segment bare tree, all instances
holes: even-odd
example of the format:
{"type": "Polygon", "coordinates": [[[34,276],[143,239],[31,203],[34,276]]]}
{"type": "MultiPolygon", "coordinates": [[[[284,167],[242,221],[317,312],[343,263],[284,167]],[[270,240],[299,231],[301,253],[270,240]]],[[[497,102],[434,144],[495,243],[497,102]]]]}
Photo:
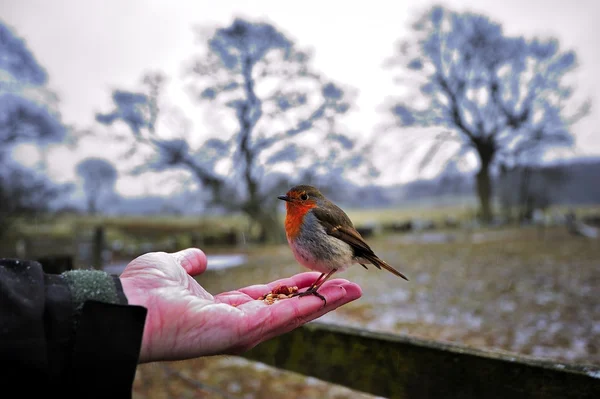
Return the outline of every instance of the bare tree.
{"type": "Polygon", "coordinates": [[[372,172],[363,152],[337,127],[337,119],[350,108],[350,99],[341,87],[325,79],[310,67],[311,54],[297,49],[293,42],[271,25],[236,19],[230,26],[214,30],[206,40],[208,51],[194,58],[188,68],[188,87],[193,96],[201,102],[209,102],[212,121],[219,120],[221,124],[210,124],[217,131],[197,148],[193,148],[189,139],[190,127],[179,118],[177,125],[182,138],[166,139],[157,130],[158,117],[164,116],[164,108],[160,106],[161,90],[164,78],[156,74],[145,77],[146,90],[140,93],[114,92],[115,111],[96,116],[101,123],[110,124],[117,120],[125,121],[138,140],[149,144],[156,150],[154,158],[144,164],[144,169],[163,170],[170,168],[183,168],[189,171],[202,186],[210,191],[212,203],[230,211],[243,211],[259,228],[261,241],[276,241],[282,238],[282,228],[277,218],[275,194],[288,185],[288,179],[283,171],[291,171],[293,180],[308,173],[320,175],[339,174],[350,168],[372,172]]]}
{"type": "Polygon", "coordinates": [[[87,198],[88,212],[94,215],[99,209],[99,205],[114,196],[114,186],[118,176],[117,172],[113,164],[104,159],[96,158],[88,158],[81,161],[77,166],[77,171],[83,180],[83,188],[87,198]]]}
{"type": "Polygon", "coordinates": [[[56,97],[46,87],[48,76],[44,68],[39,64],[22,39],[18,37],[9,26],[0,21],[0,162],[16,144],[27,142],[42,145],[58,142],[64,139],[66,135],[66,130],[60,119],[60,115],[51,107],[56,101],[56,97]]]}
{"type": "Polygon", "coordinates": [[[449,143],[459,143],[455,158],[474,152],[479,160],[479,169],[476,175],[476,188],[480,203],[482,219],[489,221],[492,216],[492,183],[490,172],[495,163],[513,164],[520,158],[553,145],[570,145],[573,141],[570,127],[589,112],[589,101],[577,107],[570,101],[575,89],[564,82],[565,75],[576,67],[576,54],[571,51],[562,52],[556,39],[541,40],[506,36],[500,25],[481,15],[470,13],[458,13],[436,6],[428,11],[413,24],[414,39],[400,42],[390,64],[394,67],[401,66],[404,75],[401,79],[404,87],[411,88],[411,83],[418,82],[418,94],[409,89],[410,100],[402,99],[395,101],[389,108],[398,126],[429,127],[434,137],[426,156],[425,163],[434,158],[441,148],[449,143]]]}
{"type": "Polygon", "coordinates": [[[60,119],[60,115],[52,108],[57,98],[45,87],[49,76],[27,47],[26,43],[4,22],[0,20],[0,227],[0,237],[8,232],[11,224],[18,218],[36,215],[47,210],[52,201],[68,188],[57,185],[41,175],[20,165],[8,156],[15,146],[22,143],[30,143],[42,146],[63,140],[66,135],[66,130],[60,119]]]}

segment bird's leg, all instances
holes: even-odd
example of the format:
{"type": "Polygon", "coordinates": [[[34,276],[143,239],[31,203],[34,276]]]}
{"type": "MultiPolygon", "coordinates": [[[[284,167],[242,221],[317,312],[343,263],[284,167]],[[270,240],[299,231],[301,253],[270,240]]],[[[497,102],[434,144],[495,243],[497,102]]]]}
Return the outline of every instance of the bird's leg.
{"type": "Polygon", "coordinates": [[[324,279],[323,278],[317,286],[317,282],[314,283],[315,287],[314,289],[315,291],[319,289],[336,271],[337,273],[337,269],[333,269],[326,275],[324,279]]]}
{"type": "Polygon", "coordinates": [[[305,292],[298,293],[293,296],[298,296],[300,297],[309,295],[313,295],[318,297],[323,300],[326,306],[327,300],[320,294],[316,291],[338,270],[333,268],[326,276],[323,272],[319,277],[305,292]]]}
{"type": "Polygon", "coordinates": [[[309,288],[308,290],[312,290],[313,289],[318,285],[322,278],[326,275],[325,273],[321,273],[321,274],[309,288]]]}
{"type": "MultiPolygon", "coordinates": [[[[311,291],[315,289],[321,280],[326,274],[325,273],[321,273],[321,274],[311,285],[307,290],[307,291],[311,291]]],[[[292,295],[295,296],[297,296],[301,293],[296,293],[292,295]]]]}
{"type": "MultiPolygon", "coordinates": [[[[321,273],[321,274],[311,285],[305,292],[310,292],[312,293],[314,291],[321,280],[326,274],[325,273],[321,273]]],[[[296,293],[291,296],[303,296],[307,294],[302,294],[299,292],[296,293]]]]}

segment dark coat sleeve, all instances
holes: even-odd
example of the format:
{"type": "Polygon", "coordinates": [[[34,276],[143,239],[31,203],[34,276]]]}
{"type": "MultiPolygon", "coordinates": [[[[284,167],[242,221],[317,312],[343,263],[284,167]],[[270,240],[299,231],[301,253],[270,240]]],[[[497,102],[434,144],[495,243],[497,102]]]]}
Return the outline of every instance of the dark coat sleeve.
{"type": "Polygon", "coordinates": [[[129,306],[118,278],[101,272],[93,271],[59,275],[45,274],[39,262],[0,259],[0,370],[3,388],[7,393],[13,386],[20,395],[42,391],[45,396],[55,393],[64,397],[131,397],[131,390],[138,359],[146,313],[146,309],[138,306],[129,306]]]}

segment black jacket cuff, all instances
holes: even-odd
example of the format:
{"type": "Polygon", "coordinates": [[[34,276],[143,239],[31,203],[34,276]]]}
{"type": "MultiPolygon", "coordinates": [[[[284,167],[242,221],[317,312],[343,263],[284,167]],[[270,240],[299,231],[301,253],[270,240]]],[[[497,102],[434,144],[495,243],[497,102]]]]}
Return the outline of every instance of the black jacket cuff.
{"type": "Polygon", "coordinates": [[[143,330],[147,311],[145,307],[105,303],[92,300],[84,303],[80,316],[74,342],[72,365],[74,365],[72,375],[76,390],[80,397],[84,397],[91,392],[110,392],[115,397],[130,397],[141,346],[143,330]],[[107,384],[112,387],[107,391],[107,384]]]}

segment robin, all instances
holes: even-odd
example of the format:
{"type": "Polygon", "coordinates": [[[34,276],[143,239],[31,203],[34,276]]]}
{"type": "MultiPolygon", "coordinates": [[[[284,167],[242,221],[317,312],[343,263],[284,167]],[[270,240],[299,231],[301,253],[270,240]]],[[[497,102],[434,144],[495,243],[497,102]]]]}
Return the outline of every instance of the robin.
{"type": "Polygon", "coordinates": [[[297,296],[314,295],[320,298],[326,303],[325,298],[316,291],[336,272],[345,270],[353,263],[361,264],[367,270],[366,262],[380,269],[382,268],[408,281],[408,278],[377,256],[354,227],[352,222],[346,213],[323,195],[317,188],[307,185],[293,186],[285,195],[277,196],[281,200],[286,201],[286,208],[285,229],[288,242],[297,261],[304,266],[312,270],[322,273],[308,289],[297,296]]]}

